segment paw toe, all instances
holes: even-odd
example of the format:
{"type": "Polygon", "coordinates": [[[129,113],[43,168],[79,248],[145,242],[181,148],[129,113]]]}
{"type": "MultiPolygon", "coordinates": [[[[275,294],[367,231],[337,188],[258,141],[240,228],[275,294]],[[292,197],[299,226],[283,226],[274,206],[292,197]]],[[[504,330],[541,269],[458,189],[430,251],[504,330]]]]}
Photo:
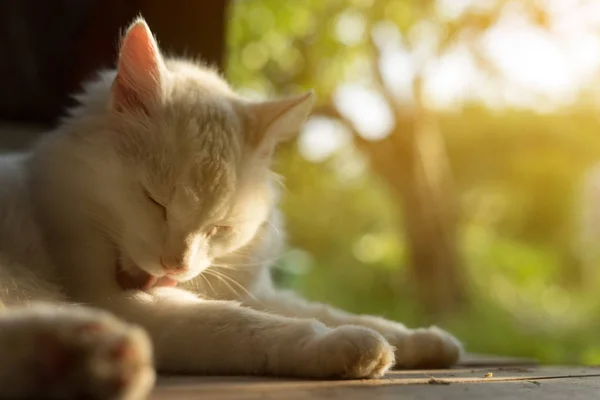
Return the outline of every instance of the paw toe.
{"type": "Polygon", "coordinates": [[[398,346],[396,353],[397,366],[403,368],[423,368],[427,369],[438,368],[446,368],[456,364],[461,356],[462,348],[459,341],[451,335],[444,331],[436,327],[415,329],[404,341],[402,346],[398,346]]]}
{"type": "Polygon", "coordinates": [[[333,375],[338,377],[350,379],[357,378],[373,378],[382,376],[390,367],[394,362],[394,354],[393,349],[385,339],[378,333],[370,329],[356,326],[343,326],[332,331],[327,339],[330,353],[329,357],[333,368],[333,375]]]}
{"type": "Polygon", "coordinates": [[[40,330],[35,338],[37,360],[36,367],[36,374],[40,383],[51,397],[58,398],[84,397],[89,398],[114,398],[118,399],[143,398],[152,387],[154,380],[154,372],[152,366],[152,354],[150,341],[144,331],[121,322],[114,318],[102,317],[96,320],[91,317],[59,321],[40,330]]]}

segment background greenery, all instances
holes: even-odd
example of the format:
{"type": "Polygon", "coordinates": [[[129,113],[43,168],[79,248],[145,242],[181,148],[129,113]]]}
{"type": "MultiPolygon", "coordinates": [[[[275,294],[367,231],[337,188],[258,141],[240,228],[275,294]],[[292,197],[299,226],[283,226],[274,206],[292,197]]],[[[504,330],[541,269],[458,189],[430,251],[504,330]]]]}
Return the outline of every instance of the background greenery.
{"type": "MultiPolygon", "coordinates": [[[[493,107],[480,100],[457,101],[451,108],[424,104],[433,114],[442,137],[457,193],[459,211],[458,240],[466,297],[461,307],[432,315],[415,301],[412,276],[408,271],[408,253],[403,229],[404,213],[385,178],[369,167],[369,156],[351,139],[345,138],[331,154],[316,161],[307,159],[298,149],[302,142],[283,147],[275,169],[287,178],[283,207],[286,214],[291,250],[278,265],[277,277],[283,285],[295,288],[312,299],[328,302],[352,311],[379,314],[416,326],[434,321],[460,336],[470,351],[533,357],[548,363],[600,363],[600,282],[597,264],[584,258],[578,240],[581,184],[586,172],[600,159],[600,123],[590,84],[573,101],[540,110],[535,101],[526,106],[509,104],[493,107]]],[[[228,78],[249,95],[274,95],[314,88],[320,101],[316,108],[333,105],[336,90],[346,82],[361,82],[374,87],[362,67],[378,56],[366,33],[346,43],[335,33],[341,19],[360,21],[356,28],[367,32],[379,21],[396,28],[400,38],[412,38],[425,20],[437,27],[439,43],[428,59],[437,60],[456,43],[462,43],[479,57],[475,44],[515,4],[526,5],[530,24],[551,31],[553,20],[543,3],[510,1],[486,2],[494,6],[462,13],[462,18],[443,16],[436,1],[306,0],[245,0],[232,3],[228,40],[228,78]]],[[[476,67],[506,85],[506,78],[497,73],[494,63],[476,56],[476,67]]]]}

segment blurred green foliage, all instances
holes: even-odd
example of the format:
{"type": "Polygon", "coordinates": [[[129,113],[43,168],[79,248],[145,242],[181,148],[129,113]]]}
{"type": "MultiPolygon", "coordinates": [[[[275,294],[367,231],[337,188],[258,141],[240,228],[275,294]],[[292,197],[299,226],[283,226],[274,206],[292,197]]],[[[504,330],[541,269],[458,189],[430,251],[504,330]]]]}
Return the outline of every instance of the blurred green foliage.
{"type": "MultiPolygon", "coordinates": [[[[577,249],[578,198],[584,173],[600,158],[600,122],[597,112],[583,104],[548,113],[516,109],[489,109],[479,104],[467,104],[457,109],[438,113],[439,126],[444,137],[460,199],[462,215],[460,241],[469,280],[469,304],[458,314],[444,316],[438,323],[461,337],[470,351],[533,357],[548,363],[600,363],[600,278],[595,266],[582,264],[577,249]]],[[[430,322],[412,299],[411,282],[406,270],[406,256],[399,208],[380,178],[370,171],[364,157],[349,143],[322,162],[311,162],[302,157],[294,143],[282,148],[275,169],[285,177],[286,192],[283,199],[291,250],[278,265],[277,276],[283,285],[297,289],[309,298],[330,303],[355,312],[378,314],[413,325],[430,322]]],[[[419,1],[321,0],[284,1],[274,0],[246,0],[233,3],[228,46],[228,78],[238,87],[250,94],[271,95],[313,88],[325,102],[342,82],[364,79],[362,62],[370,56],[361,38],[343,44],[333,30],[341,18],[358,19],[355,29],[364,29],[373,21],[382,19],[395,25],[406,36],[425,12],[419,1]]]]}

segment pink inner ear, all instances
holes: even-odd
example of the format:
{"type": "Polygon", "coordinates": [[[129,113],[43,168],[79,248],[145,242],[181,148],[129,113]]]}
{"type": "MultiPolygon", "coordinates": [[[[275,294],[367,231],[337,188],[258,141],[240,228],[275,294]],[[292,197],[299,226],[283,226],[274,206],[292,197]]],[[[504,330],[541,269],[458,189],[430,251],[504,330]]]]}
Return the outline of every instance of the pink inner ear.
{"type": "Polygon", "coordinates": [[[117,70],[117,75],[113,87],[113,100],[115,109],[120,111],[137,109],[147,113],[150,104],[158,98],[160,90],[160,71],[161,57],[157,46],[147,26],[143,21],[138,21],[130,28],[123,40],[117,70]]]}

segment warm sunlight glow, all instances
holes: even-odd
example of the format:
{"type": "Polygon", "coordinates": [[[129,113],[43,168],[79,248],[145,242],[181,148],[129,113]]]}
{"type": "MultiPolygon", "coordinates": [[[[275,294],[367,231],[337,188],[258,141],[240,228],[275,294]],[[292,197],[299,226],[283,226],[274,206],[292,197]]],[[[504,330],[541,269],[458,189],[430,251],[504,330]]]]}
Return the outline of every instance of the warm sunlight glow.
{"type": "MultiPolygon", "coordinates": [[[[531,108],[541,111],[547,111],[575,102],[581,90],[587,87],[600,67],[600,40],[595,30],[600,24],[600,2],[582,3],[580,7],[564,7],[556,2],[548,1],[547,11],[556,22],[550,30],[539,29],[523,18],[518,6],[508,10],[498,23],[483,36],[480,45],[481,51],[500,75],[491,81],[486,71],[480,70],[466,46],[458,45],[436,61],[428,64],[425,72],[425,98],[430,106],[442,109],[453,108],[467,101],[481,101],[492,108],[513,107],[531,108]]],[[[337,89],[335,101],[341,112],[353,123],[360,134],[367,139],[376,140],[388,135],[394,123],[389,106],[378,93],[357,84],[349,83],[337,89]]],[[[380,23],[374,27],[374,38],[383,51],[379,65],[387,85],[400,101],[410,105],[413,78],[416,70],[416,55],[408,52],[393,25],[380,23]]],[[[331,129],[324,129],[324,124],[309,124],[301,141],[301,150],[308,159],[320,160],[343,145],[341,137],[331,129]],[[319,134],[310,134],[311,127],[318,127],[319,134]]],[[[356,14],[345,14],[337,21],[336,36],[346,45],[356,44],[364,35],[364,21],[356,14]]],[[[489,2],[475,3],[471,0],[438,0],[439,8],[447,18],[458,18],[468,6],[487,7],[489,2]]]]}

